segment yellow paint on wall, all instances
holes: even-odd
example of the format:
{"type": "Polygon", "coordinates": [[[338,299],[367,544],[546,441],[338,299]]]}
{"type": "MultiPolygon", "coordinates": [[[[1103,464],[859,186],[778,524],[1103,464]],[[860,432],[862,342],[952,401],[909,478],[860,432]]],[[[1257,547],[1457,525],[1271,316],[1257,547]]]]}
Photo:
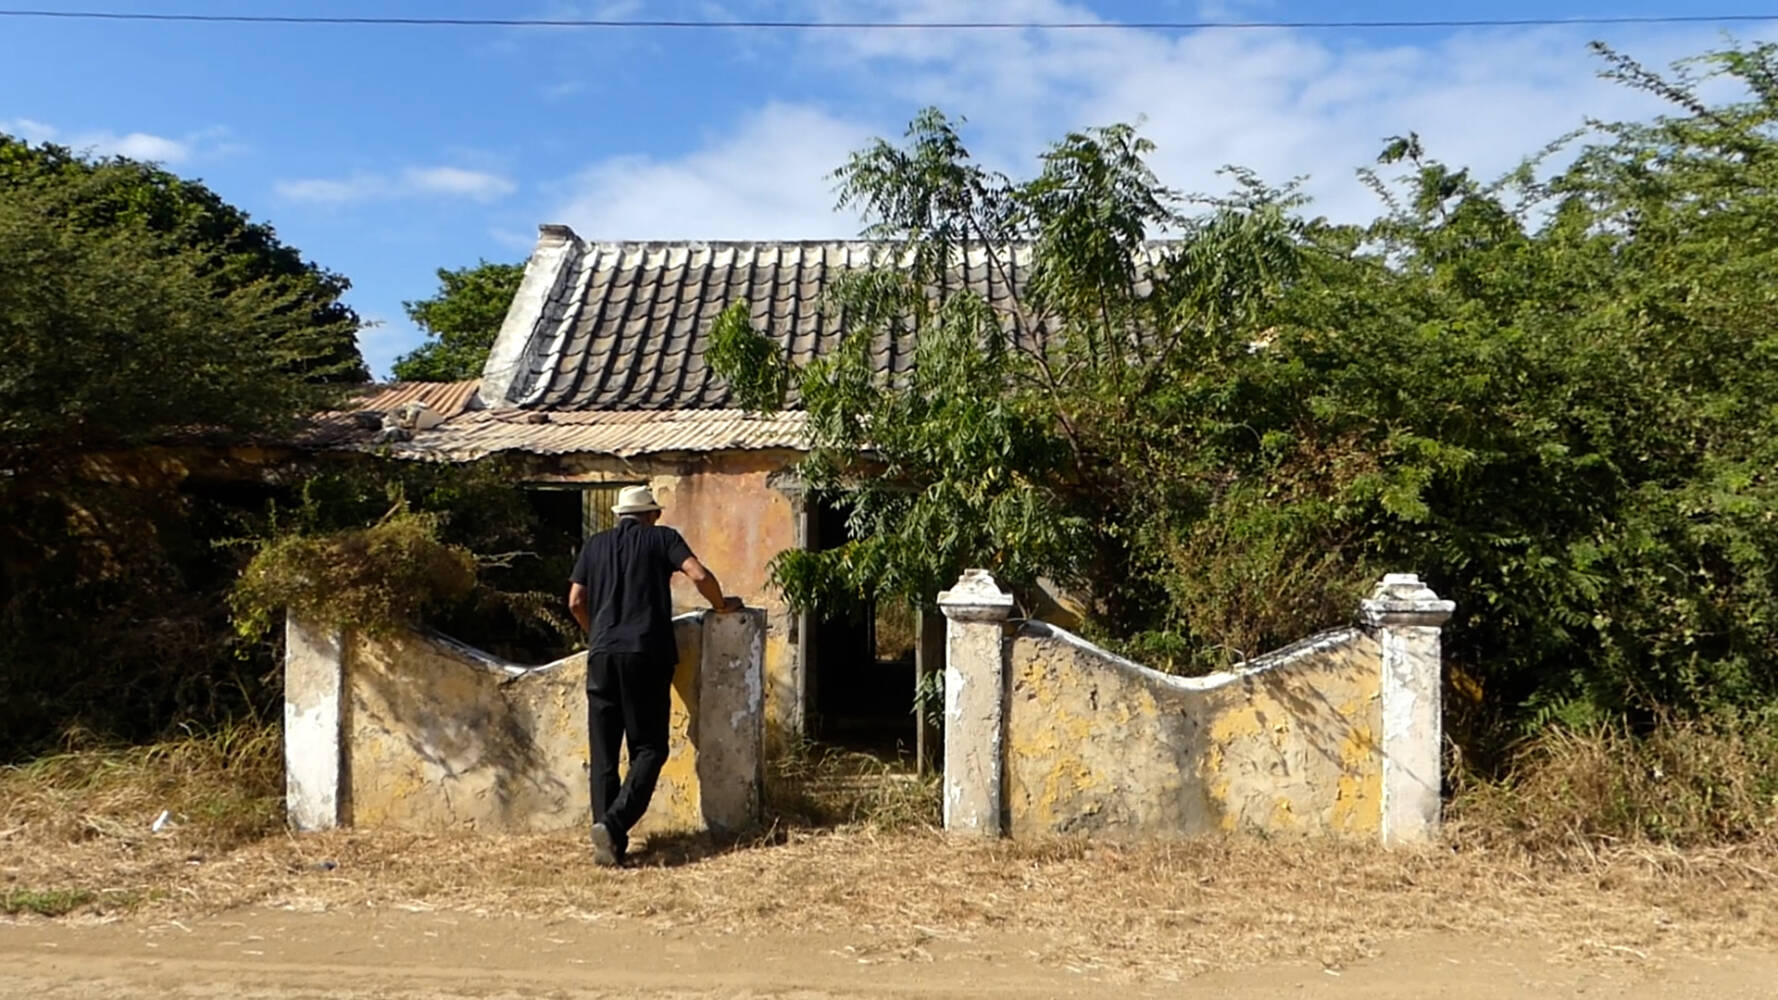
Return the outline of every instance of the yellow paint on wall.
{"type": "Polygon", "coordinates": [[[1352,631],[1346,637],[1227,684],[1204,690],[1180,688],[1164,678],[1111,663],[1083,646],[1043,636],[1021,635],[1012,644],[1007,746],[1008,810],[1013,835],[1080,832],[1128,836],[1187,835],[1215,830],[1374,835],[1380,827],[1381,760],[1374,736],[1380,726],[1380,650],[1371,636],[1352,631]]]}
{"type": "MultiPolygon", "coordinates": [[[[426,830],[543,831],[582,828],[590,824],[589,754],[584,694],[584,657],[516,679],[469,660],[457,652],[410,634],[378,640],[355,634],[348,645],[345,712],[347,824],[358,826],[426,830]]],[[[697,730],[698,642],[681,628],[681,661],[675,675],[669,726],[671,751],[639,835],[703,828],[697,746],[690,735],[697,730]]]]}

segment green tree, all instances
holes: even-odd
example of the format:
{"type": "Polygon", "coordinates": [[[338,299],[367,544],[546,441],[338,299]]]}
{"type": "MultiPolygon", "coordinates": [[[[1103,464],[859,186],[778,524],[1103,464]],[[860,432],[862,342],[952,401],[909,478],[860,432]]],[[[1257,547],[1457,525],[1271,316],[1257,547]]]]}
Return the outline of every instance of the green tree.
{"type": "Polygon", "coordinates": [[[785,552],[776,563],[777,580],[798,604],[886,595],[927,602],[966,565],[992,566],[1009,584],[1028,589],[1044,577],[1086,588],[1108,608],[1154,596],[1130,587],[1093,586],[1096,580],[1125,579],[1130,526],[1155,507],[1198,502],[1125,466],[1138,446],[1124,436],[1155,398],[1173,392],[1179,375],[1217,356],[1239,355],[1297,265],[1296,222],[1285,210],[1291,204],[1250,183],[1240,198],[1200,218],[1183,216],[1181,198],[1159,185],[1143,159],[1151,145],[1124,125],[1070,134],[1045,153],[1038,176],[1019,182],[975,164],[952,121],[929,109],[911,124],[904,147],[880,141],[838,170],[842,202],[862,208],[872,221],[868,234],[889,242],[901,264],[841,279],[833,292],[834,308],[849,320],[838,351],[798,372],[764,376],[755,362],[782,357],[761,347],[738,309],[718,329],[712,361],[759,408],[773,407],[770,387],[794,381],[810,419],[812,451],[801,471],[816,491],[848,493],[856,542],[827,552],[785,552]],[[870,345],[910,327],[920,331],[913,368],[905,379],[885,382],[872,367],[870,345]],[[1003,292],[993,303],[955,279],[964,254],[992,273],[1003,292]],[[1147,233],[1167,227],[1182,233],[1174,242],[1149,243],[1147,233]]]}
{"type": "Polygon", "coordinates": [[[409,318],[421,327],[429,339],[424,345],[396,360],[392,369],[396,379],[415,381],[451,381],[478,378],[524,272],[523,264],[502,264],[483,261],[472,267],[437,270],[440,290],[430,298],[403,303],[409,318]]]}
{"type": "Polygon", "coordinates": [[[352,383],[368,377],[355,343],[360,318],[339,299],[350,286],[345,278],[304,260],[297,249],[280,242],[271,226],[254,221],[199,182],[179,177],[152,165],[121,158],[90,159],[53,144],[32,145],[0,133],[0,198],[24,201],[56,197],[57,223],[68,231],[103,238],[116,228],[133,228],[162,240],[162,245],[207,257],[197,273],[222,296],[246,286],[277,284],[281,298],[277,312],[282,324],[261,347],[266,353],[266,368],[297,373],[312,381],[352,383]]]}
{"type": "MultiPolygon", "coordinates": [[[[135,736],[240,700],[218,583],[233,574],[230,557],[211,544],[239,527],[185,470],[189,452],[168,454],[159,446],[201,446],[280,436],[363,373],[353,341],[357,318],[337,301],[345,281],[303,262],[296,251],[197,184],[127,160],[87,161],[51,146],[34,148],[0,137],[0,479],[0,683],[9,692],[0,710],[0,753],[38,741],[71,723],[135,736]]],[[[238,478],[225,488],[252,498],[259,487],[238,478]]]]}
{"type": "Polygon", "coordinates": [[[789,385],[808,412],[814,446],[802,472],[816,488],[851,496],[855,543],[826,552],[781,554],[775,578],[799,605],[890,593],[926,602],[966,564],[993,566],[1015,586],[1056,578],[1090,598],[1094,631],[1149,661],[1193,671],[1215,668],[1347,618],[1360,592],[1385,569],[1417,570],[1459,605],[1446,642],[1452,663],[1484,690],[1469,749],[1490,749],[1538,724],[1767,706],[1778,694],[1778,484],[1778,331],[1771,314],[1778,242],[1770,223],[1778,171],[1778,47],[1759,45],[1712,54],[1661,75],[1605,50],[1609,76],[1672,102],[1673,114],[1646,123],[1606,123],[1529,155],[1524,167],[1492,183],[1431,158],[1414,135],[1391,141],[1371,179],[1385,210],[1368,226],[1334,226],[1306,217],[1301,199],[1234,170],[1235,192],[1189,210],[1143,166],[1146,144],[1125,126],[1068,135],[1044,156],[1038,176],[1021,182],[979,168],[949,121],[928,111],[900,146],[880,141],[840,169],[841,190],[900,251],[897,266],[842,281],[833,296],[846,328],[834,355],[795,371],[734,312],[724,319],[712,361],[756,408],[779,406],[789,385]],[[870,365],[870,345],[910,324],[921,332],[914,371],[887,380],[870,365]],[[960,257],[1009,272],[1016,252],[1022,274],[1012,293],[985,302],[956,281],[960,257]],[[1706,79],[1743,98],[1712,105],[1698,95],[1706,79]],[[1564,146],[1575,156],[1553,173],[1539,165],[1564,146]]]}

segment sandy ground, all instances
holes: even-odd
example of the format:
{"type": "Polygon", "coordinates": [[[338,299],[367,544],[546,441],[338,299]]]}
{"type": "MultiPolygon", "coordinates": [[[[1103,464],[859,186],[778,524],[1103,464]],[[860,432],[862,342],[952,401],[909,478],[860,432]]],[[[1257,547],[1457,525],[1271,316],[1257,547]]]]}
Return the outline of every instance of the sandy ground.
{"type": "Polygon", "coordinates": [[[1241,971],[1115,980],[1094,969],[1060,966],[1037,959],[1049,942],[986,934],[965,941],[933,939],[911,956],[871,957],[839,930],[820,934],[717,933],[657,928],[632,919],[498,918],[416,909],[382,908],[317,912],[253,906],[193,920],[116,920],[104,923],[28,920],[0,924],[0,998],[37,1000],[183,998],[399,1000],[479,998],[784,998],[1117,996],[1121,997],[1492,998],[1547,997],[1766,998],[1778,991],[1778,944],[1705,958],[1650,959],[1630,954],[1579,961],[1561,959],[1536,941],[1433,934],[1393,941],[1374,957],[1335,970],[1315,964],[1270,964],[1241,971]]]}

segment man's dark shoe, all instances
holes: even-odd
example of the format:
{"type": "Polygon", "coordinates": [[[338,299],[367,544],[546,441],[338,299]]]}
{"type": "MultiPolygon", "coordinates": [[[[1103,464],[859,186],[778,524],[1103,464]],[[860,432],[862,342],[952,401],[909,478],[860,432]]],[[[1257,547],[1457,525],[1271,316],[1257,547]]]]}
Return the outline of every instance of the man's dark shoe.
{"type": "Polygon", "coordinates": [[[595,864],[604,867],[617,867],[620,863],[620,850],[612,834],[603,823],[595,823],[592,828],[591,839],[595,864]]]}

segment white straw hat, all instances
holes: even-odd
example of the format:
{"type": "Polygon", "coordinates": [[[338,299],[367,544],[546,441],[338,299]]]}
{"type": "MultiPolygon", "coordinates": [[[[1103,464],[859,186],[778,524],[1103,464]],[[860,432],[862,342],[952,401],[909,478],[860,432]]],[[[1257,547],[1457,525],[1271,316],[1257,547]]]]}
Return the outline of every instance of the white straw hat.
{"type": "Polygon", "coordinates": [[[614,514],[625,515],[658,511],[662,509],[648,486],[634,486],[622,489],[617,503],[613,508],[614,514]]]}

